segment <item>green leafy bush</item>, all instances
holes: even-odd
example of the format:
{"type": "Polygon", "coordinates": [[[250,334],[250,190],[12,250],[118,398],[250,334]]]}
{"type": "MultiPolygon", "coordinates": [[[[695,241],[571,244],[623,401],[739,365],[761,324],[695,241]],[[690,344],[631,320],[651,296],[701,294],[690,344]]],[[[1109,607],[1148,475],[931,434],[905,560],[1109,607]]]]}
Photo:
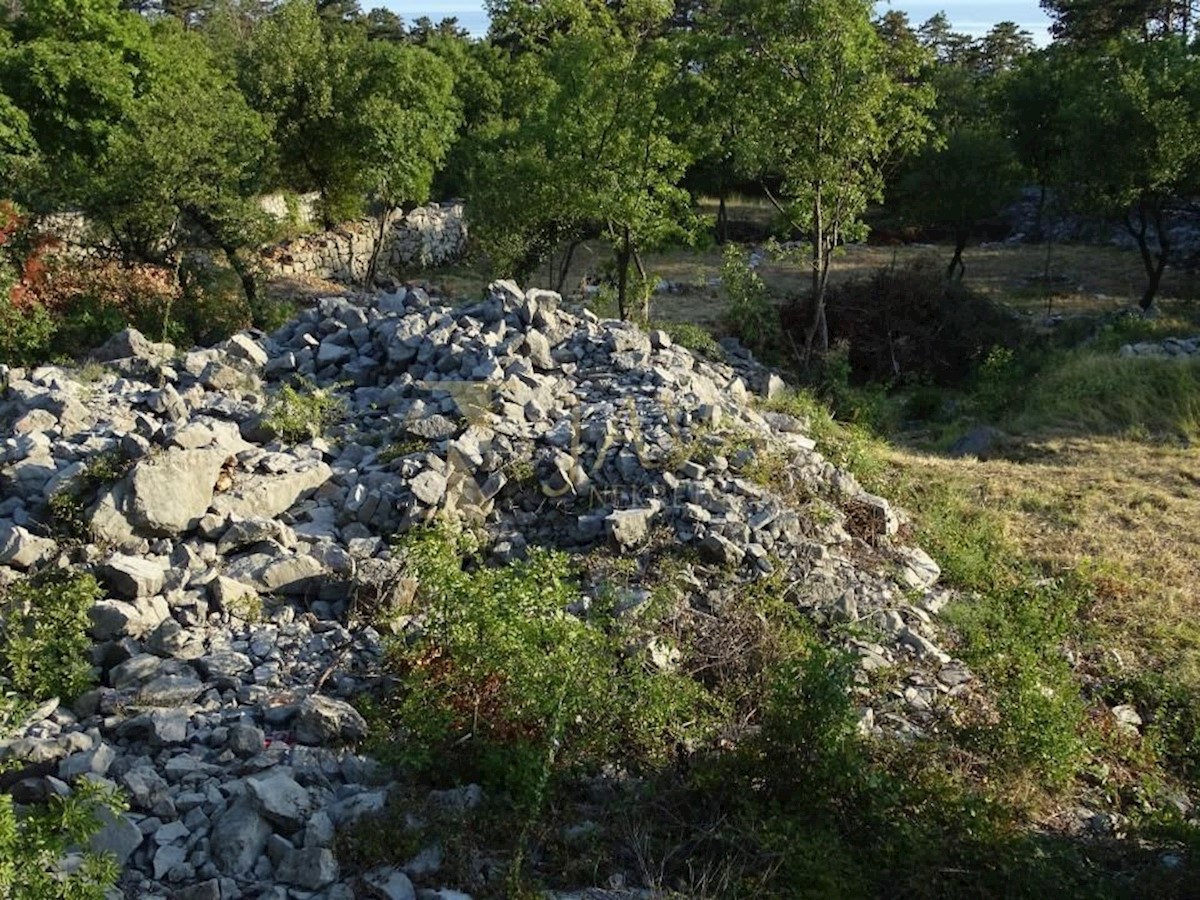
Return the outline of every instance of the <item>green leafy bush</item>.
{"type": "Polygon", "coordinates": [[[18,815],[10,795],[0,792],[0,896],[17,900],[103,900],[119,875],[119,867],[111,856],[85,852],[76,869],[64,870],[61,863],[70,851],[86,845],[89,839],[99,828],[101,810],[119,811],[123,806],[117,795],[86,780],[80,780],[71,796],[52,796],[47,806],[25,809],[18,815]]]}
{"type": "Polygon", "coordinates": [[[326,390],[306,382],[301,382],[298,388],[285,384],[269,402],[263,417],[263,424],[282,439],[293,444],[321,436],[329,426],[341,420],[344,410],[343,402],[326,390]]]}
{"type": "Polygon", "coordinates": [[[744,251],[735,244],[726,244],[721,271],[722,286],[728,302],[724,317],[725,326],[747,347],[757,354],[769,359],[777,344],[780,333],[779,314],[762,279],[750,266],[744,251]]]}
{"type": "Polygon", "coordinates": [[[599,600],[582,619],[566,610],[582,599],[565,554],[532,550],[528,559],[498,568],[463,563],[472,559],[475,547],[469,536],[442,528],[410,533],[399,547],[420,584],[418,598],[425,625],[415,641],[394,644],[390,663],[399,680],[398,694],[388,701],[385,720],[389,733],[400,732],[394,746],[406,761],[420,768],[503,786],[522,805],[535,804],[552,774],[599,771],[607,762],[625,767],[664,761],[679,742],[702,734],[710,720],[705,693],[685,676],[649,668],[643,653],[631,652],[632,634],[599,600]]]}
{"type": "Polygon", "coordinates": [[[4,681],[24,697],[36,701],[57,697],[69,701],[93,686],[95,679],[87,657],[92,644],[87,632],[90,624],[88,609],[104,595],[93,576],[74,571],[52,570],[12,585],[2,597],[3,626],[0,632],[0,672],[4,681]]]}
{"type": "Polygon", "coordinates": [[[49,357],[51,344],[57,329],[56,323],[46,308],[40,304],[32,304],[20,309],[4,298],[5,287],[0,277],[0,362],[12,365],[32,365],[45,361],[49,357]]]}
{"type": "Polygon", "coordinates": [[[675,343],[685,348],[702,354],[713,359],[720,359],[724,356],[722,349],[710,331],[706,328],[698,324],[687,322],[661,322],[656,326],[665,330],[675,343]]]}

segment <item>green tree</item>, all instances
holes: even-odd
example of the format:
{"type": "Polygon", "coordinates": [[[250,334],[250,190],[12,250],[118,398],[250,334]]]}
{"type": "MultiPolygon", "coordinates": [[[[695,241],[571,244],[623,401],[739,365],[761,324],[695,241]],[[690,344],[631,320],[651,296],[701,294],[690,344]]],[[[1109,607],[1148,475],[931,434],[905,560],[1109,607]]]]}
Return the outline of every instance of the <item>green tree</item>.
{"type": "Polygon", "coordinates": [[[1034,235],[1040,238],[1051,183],[1055,180],[1065,149],[1065,138],[1061,124],[1061,110],[1066,94],[1067,56],[1060,47],[1051,47],[1022,57],[1016,68],[1004,75],[999,84],[999,113],[1001,126],[1007,135],[1021,165],[1040,189],[1034,235]]]}
{"type": "Polygon", "coordinates": [[[27,0],[19,17],[12,24],[12,41],[6,46],[0,43],[0,90],[24,116],[30,137],[38,148],[45,166],[8,187],[23,206],[38,214],[81,205],[89,176],[108,150],[108,144],[146,86],[152,55],[149,27],[138,15],[120,10],[116,0],[27,0]]]}
{"type": "Polygon", "coordinates": [[[1011,146],[1001,135],[993,131],[964,128],[951,134],[943,146],[930,148],[920,155],[900,184],[900,202],[908,217],[918,224],[948,230],[954,241],[954,250],[946,272],[947,278],[961,280],[965,271],[963,251],[980,221],[999,212],[1003,205],[1013,199],[1020,186],[1020,168],[1011,146]]]}
{"type": "Polygon", "coordinates": [[[1200,61],[1180,37],[1146,43],[1127,38],[1099,52],[1076,56],[1070,70],[1067,95],[1061,114],[1064,154],[1058,182],[1078,210],[1119,219],[1137,244],[1148,280],[1139,303],[1144,310],[1152,305],[1172,250],[1167,226],[1170,211],[1184,198],[1200,191],[1200,61]]]}
{"type": "Polygon", "coordinates": [[[871,4],[865,0],[810,0],[801,4],[784,0],[730,0],[710,24],[728,37],[732,75],[743,90],[744,103],[759,113],[747,119],[736,143],[745,168],[759,172],[767,193],[785,218],[807,236],[810,247],[812,316],[807,329],[805,355],[828,347],[825,307],[830,260],[835,247],[844,241],[862,238],[866,230],[861,217],[870,202],[880,200],[886,167],[899,156],[918,148],[929,129],[925,111],[932,98],[925,88],[897,77],[896,61],[871,22],[871,4]],[[772,175],[779,180],[778,194],[768,187],[772,175]]]}
{"type": "Polygon", "coordinates": [[[642,276],[641,311],[644,315],[649,298],[639,252],[682,234],[689,212],[688,197],[679,185],[689,158],[671,118],[668,97],[678,83],[679,62],[664,28],[671,6],[655,1],[618,8],[584,0],[567,0],[535,7],[522,3],[491,4],[495,36],[510,52],[492,57],[503,92],[499,111],[472,135],[472,167],[469,198],[479,237],[502,272],[526,275],[559,241],[580,238],[593,223],[613,245],[619,312],[625,318],[633,312],[631,268],[637,267],[642,276]]]}
{"type": "Polygon", "coordinates": [[[1056,40],[1078,46],[1099,46],[1111,40],[1123,37],[1145,40],[1174,36],[1187,39],[1195,35],[1199,18],[1195,0],[1041,0],[1041,8],[1054,20],[1050,30],[1056,40]]]}
{"type": "Polygon", "coordinates": [[[366,280],[369,285],[373,279],[387,223],[393,210],[405,203],[427,201],[437,169],[442,164],[455,137],[459,121],[452,69],[434,54],[422,48],[386,42],[372,42],[362,49],[360,59],[366,71],[349,128],[354,140],[360,189],[373,199],[377,207],[378,233],[366,280]]]}

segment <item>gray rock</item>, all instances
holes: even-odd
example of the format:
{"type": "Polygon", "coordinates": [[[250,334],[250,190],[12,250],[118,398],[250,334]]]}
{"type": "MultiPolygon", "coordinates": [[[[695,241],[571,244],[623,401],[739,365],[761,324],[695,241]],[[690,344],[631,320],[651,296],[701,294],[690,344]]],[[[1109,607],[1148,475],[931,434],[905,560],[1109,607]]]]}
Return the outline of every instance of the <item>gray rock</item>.
{"type": "Polygon", "coordinates": [[[98,641],[115,640],[126,636],[140,638],[150,633],[169,616],[169,610],[164,600],[158,596],[149,598],[140,598],[132,602],[116,600],[100,600],[87,610],[91,621],[90,635],[98,641]]]}
{"type": "Polygon", "coordinates": [[[332,470],[324,462],[309,460],[293,470],[277,474],[244,476],[236,479],[233,489],[219,495],[211,502],[213,511],[220,515],[228,515],[242,519],[275,518],[292,507],[301,496],[320,487],[331,478],[332,470]]]}
{"type": "Polygon", "coordinates": [[[173,895],[174,900],[221,900],[221,887],[218,879],[212,878],[194,885],[183,887],[176,890],[173,895]]]}
{"type": "Polygon", "coordinates": [[[249,801],[243,800],[235,803],[214,822],[210,843],[210,852],[213,860],[221,872],[227,875],[242,876],[252,871],[265,849],[272,832],[270,824],[254,808],[249,801]]]}
{"type": "Polygon", "coordinates": [[[609,534],[620,546],[628,548],[634,547],[642,543],[647,537],[649,522],[658,511],[656,507],[641,508],[615,511],[606,517],[605,521],[609,534]]]}
{"type": "Polygon", "coordinates": [[[955,441],[948,450],[948,455],[955,457],[975,457],[983,460],[988,459],[995,447],[1004,437],[1004,433],[991,426],[977,426],[955,441]]]}
{"type": "Polygon", "coordinates": [[[122,359],[140,359],[149,362],[159,362],[175,356],[175,347],[168,343],[156,343],[151,341],[135,328],[127,328],[114,335],[90,354],[93,359],[102,362],[107,362],[122,359]]]}
{"type": "Polygon", "coordinates": [[[269,357],[265,350],[256,342],[246,334],[237,334],[228,339],[226,346],[226,351],[231,358],[241,360],[257,368],[262,368],[268,363],[269,357]]]}
{"type": "Polygon", "coordinates": [[[0,521],[0,565],[8,565],[23,569],[30,568],[49,559],[57,553],[57,544],[51,539],[33,535],[26,529],[6,521],[0,521]]]}
{"type": "Polygon", "coordinates": [[[129,600],[156,595],[162,588],[166,573],[166,566],[151,560],[122,554],[114,554],[105,564],[102,571],[106,581],[117,594],[129,600]]]}
{"type": "Polygon", "coordinates": [[[136,530],[153,535],[181,535],[194,529],[211,504],[217,478],[228,456],[224,450],[183,450],[173,449],[138,462],[129,476],[128,520],[136,530]]]}
{"type": "Polygon", "coordinates": [[[263,817],[291,832],[299,828],[304,822],[311,809],[312,802],[309,793],[286,772],[274,771],[247,780],[246,785],[254,806],[263,817]]]}
{"type": "Polygon", "coordinates": [[[143,834],[136,824],[127,815],[111,812],[106,806],[97,809],[97,817],[101,828],[89,839],[89,849],[94,853],[112,855],[119,866],[124,866],[143,841],[143,834]]]}
{"type": "Polygon", "coordinates": [[[727,566],[736,566],[740,564],[744,556],[745,551],[727,538],[717,532],[710,532],[703,540],[700,545],[701,555],[713,562],[727,566]]]}
{"type": "Polygon", "coordinates": [[[384,867],[371,870],[363,875],[363,880],[375,893],[382,900],[415,900],[416,892],[408,876],[403,872],[393,867],[384,867]]]}
{"type": "Polygon", "coordinates": [[[340,870],[332,851],[325,847],[293,849],[284,856],[276,874],[278,881],[308,890],[316,890],[337,880],[340,870]]]}
{"type": "Polygon", "coordinates": [[[226,746],[235,753],[243,757],[253,756],[261,752],[265,745],[265,735],[262,729],[248,723],[237,723],[229,729],[228,739],[226,746]]]}
{"type": "Polygon", "coordinates": [[[294,726],[295,739],[303,744],[318,745],[341,742],[353,742],[361,740],[367,736],[367,723],[354,707],[343,701],[319,695],[314,695],[306,698],[300,703],[294,726]]]}
{"type": "Polygon", "coordinates": [[[435,506],[439,504],[445,495],[447,486],[447,479],[440,474],[431,470],[426,470],[417,475],[410,483],[410,488],[417,499],[428,506],[435,506]]]}

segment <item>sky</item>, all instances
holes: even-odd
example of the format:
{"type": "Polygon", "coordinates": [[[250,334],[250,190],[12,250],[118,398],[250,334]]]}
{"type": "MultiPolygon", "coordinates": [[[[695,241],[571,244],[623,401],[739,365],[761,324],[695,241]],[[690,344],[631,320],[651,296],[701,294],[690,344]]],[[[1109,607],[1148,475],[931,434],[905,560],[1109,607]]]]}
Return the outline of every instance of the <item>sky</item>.
{"type": "MultiPolygon", "coordinates": [[[[1037,0],[927,0],[898,0],[892,3],[878,3],[880,12],[892,8],[906,11],[915,26],[943,9],[956,30],[977,36],[982,35],[997,21],[1011,20],[1033,34],[1036,42],[1042,44],[1047,42],[1049,20],[1039,7],[1037,0]]],[[[427,16],[435,21],[448,16],[456,16],[461,25],[480,36],[487,30],[487,17],[480,0],[368,0],[359,0],[364,10],[379,5],[388,7],[410,22],[421,16],[427,16]]]]}

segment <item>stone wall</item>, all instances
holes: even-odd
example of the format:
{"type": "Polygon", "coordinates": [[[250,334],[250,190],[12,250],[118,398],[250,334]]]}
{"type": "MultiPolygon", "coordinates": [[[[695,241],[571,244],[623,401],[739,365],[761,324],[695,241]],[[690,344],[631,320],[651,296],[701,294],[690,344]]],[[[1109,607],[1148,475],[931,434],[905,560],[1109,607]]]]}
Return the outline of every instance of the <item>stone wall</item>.
{"type": "MultiPolygon", "coordinates": [[[[387,276],[407,268],[445,265],[461,257],[466,247],[467,229],[461,200],[415,208],[407,213],[396,210],[385,225],[377,275],[387,276]]],[[[268,274],[275,276],[314,276],[339,282],[358,283],[364,279],[378,236],[378,221],[373,219],[364,219],[342,225],[333,230],[292,240],[265,250],[262,259],[268,274]]]]}
{"type": "Polygon", "coordinates": [[[1139,357],[1144,358],[1163,358],[1200,359],[1200,334],[1189,338],[1181,337],[1174,337],[1165,339],[1159,342],[1146,342],[1123,345],[1119,351],[1119,356],[1123,358],[1139,357]]]}
{"type": "MultiPolygon", "coordinates": [[[[311,234],[262,249],[259,257],[268,276],[312,276],[345,283],[362,283],[379,233],[377,219],[368,218],[346,223],[326,232],[311,234]]],[[[467,241],[467,229],[462,201],[454,200],[443,203],[432,203],[406,212],[396,210],[388,216],[377,272],[381,276],[388,276],[413,267],[434,267],[452,262],[464,255],[467,241]]],[[[44,217],[39,224],[40,232],[53,235],[62,242],[57,252],[72,258],[88,258],[104,250],[87,219],[81,212],[69,211],[44,217]]],[[[299,195],[291,205],[283,193],[259,197],[259,208],[279,221],[294,219],[294,224],[305,225],[317,221],[316,194],[299,195]]]]}
{"type": "Polygon", "coordinates": [[[318,205],[320,198],[319,192],[312,192],[304,194],[289,194],[278,192],[260,196],[258,202],[259,208],[269,216],[279,222],[293,220],[296,225],[308,225],[319,221],[318,205]]]}

